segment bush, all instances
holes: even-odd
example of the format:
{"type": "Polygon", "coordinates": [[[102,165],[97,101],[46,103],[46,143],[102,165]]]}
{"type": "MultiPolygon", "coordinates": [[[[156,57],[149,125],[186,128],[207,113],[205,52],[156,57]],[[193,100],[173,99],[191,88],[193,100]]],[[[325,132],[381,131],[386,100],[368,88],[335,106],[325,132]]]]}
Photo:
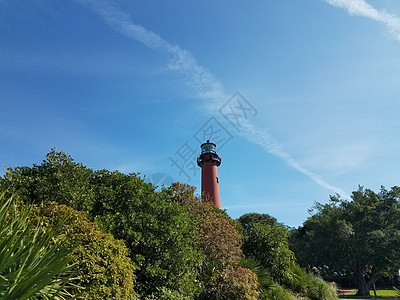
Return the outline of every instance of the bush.
{"type": "Polygon", "coordinates": [[[232,219],[224,212],[214,206],[211,202],[203,201],[194,195],[195,188],[186,184],[182,184],[178,182],[173,184],[170,188],[162,190],[166,199],[178,203],[187,211],[195,217],[195,221],[197,232],[196,240],[205,257],[201,270],[200,279],[203,289],[200,299],[257,299],[258,295],[257,286],[258,286],[257,277],[252,271],[239,265],[239,261],[244,257],[241,249],[242,241],[242,236],[239,232],[240,223],[232,219]]]}
{"type": "Polygon", "coordinates": [[[265,300],[294,300],[298,299],[292,292],[284,287],[273,281],[269,270],[263,267],[262,264],[255,259],[251,257],[242,260],[242,264],[246,267],[250,269],[257,275],[258,283],[258,289],[260,296],[259,298],[265,300]]]}
{"type": "Polygon", "coordinates": [[[83,212],[79,212],[64,205],[55,203],[45,204],[35,210],[36,219],[45,222],[46,229],[62,226],[61,234],[55,240],[76,244],[76,247],[70,255],[73,264],[74,274],[73,283],[75,287],[69,291],[81,299],[135,299],[136,296],[133,288],[135,280],[134,271],[137,268],[132,264],[130,259],[127,255],[128,251],[125,245],[121,240],[117,240],[110,234],[108,234],[101,230],[96,223],[90,222],[83,212]]]}
{"type": "Polygon", "coordinates": [[[243,253],[241,247],[243,243],[243,237],[238,230],[240,224],[236,221],[232,219],[225,213],[221,210],[217,208],[210,202],[204,202],[198,197],[194,196],[195,187],[177,182],[179,183],[173,183],[171,187],[163,191],[166,194],[165,197],[181,205],[188,212],[195,217],[197,233],[197,240],[199,248],[202,250],[206,257],[206,263],[214,263],[221,262],[226,263],[230,261],[239,262],[243,257],[243,253]]]}
{"type": "Polygon", "coordinates": [[[73,298],[63,289],[69,282],[70,271],[67,265],[70,261],[68,254],[72,252],[72,248],[62,242],[59,242],[55,244],[50,242],[54,234],[53,230],[40,231],[38,226],[29,221],[29,214],[32,207],[18,203],[12,198],[7,198],[3,192],[0,196],[0,299],[48,299],[61,295],[66,299],[73,298]]]}
{"type": "Polygon", "coordinates": [[[209,279],[205,284],[204,294],[201,297],[205,299],[224,299],[229,300],[233,299],[250,300],[254,300],[258,299],[259,294],[257,290],[258,284],[256,275],[250,270],[237,265],[229,264],[220,270],[215,270],[209,279]]]}
{"type": "Polygon", "coordinates": [[[268,289],[263,295],[261,299],[266,300],[295,300],[299,298],[292,294],[292,292],[284,288],[283,286],[276,284],[268,289]]]}
{"type": "Polygon", "coordinates": [[[321,279],[312,275],[308,274],[304,269],[297,265],[293,265],[292,269],[294,274],[294,277],[291,283],[290,283],[292,290],[302,295],[307,297],[312,300],[333,300],[337,299],[336,292],[330,285],[321,279]]]}
{"type": "Polygon", "coordinates": [[[145,297],[145,300],[191,300],[192,298],[188,296],[183,295],[177,291],[174,291],[163,287],[158,289],[156,289],[158,290],[151,295],[152,296],[145,297]]]}

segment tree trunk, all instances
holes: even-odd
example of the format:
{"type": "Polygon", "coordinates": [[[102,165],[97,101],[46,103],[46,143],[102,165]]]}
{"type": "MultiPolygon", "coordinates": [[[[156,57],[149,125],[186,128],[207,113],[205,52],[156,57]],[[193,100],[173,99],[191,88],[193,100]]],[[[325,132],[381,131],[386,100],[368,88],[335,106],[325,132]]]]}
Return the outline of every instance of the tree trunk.
{"type": "Polygon", "coordinates": [[[358,290],[356,295],[359,296],[370,296],[370,289],[372,285],[375,285],[375,282],[379,279],[380,275],[377,273],[373,271],[368,281],[366,281],[363,270],[361,269],[356,271],[356,278],[357,286],[358,290]]]}
{"type": "Polygon", "coordinates": [[[369,290],[369,286],[368,286],[362,271],[357,274],[357,286],[358,290],[356,296],[368,296],[370,295],[369,290]]]}

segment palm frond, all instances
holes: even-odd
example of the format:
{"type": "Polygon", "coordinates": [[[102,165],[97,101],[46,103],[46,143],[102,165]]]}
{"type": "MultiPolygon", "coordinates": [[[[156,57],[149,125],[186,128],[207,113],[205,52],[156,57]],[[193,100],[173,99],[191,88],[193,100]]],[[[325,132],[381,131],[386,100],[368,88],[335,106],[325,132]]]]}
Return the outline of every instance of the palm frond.
{"type": "Polygon", "coordinates": [[[16,200],[12,197],[7,198],[3,192],[0,196],[0,299],[36,299],[37,296],[43,299],[55,299],[65,287],[69,279],[68,270],[67,265],[69,261],[68,255],[71,251],[70,247],[60,243],[56,244],[52,243],[51,238],[54,232],[41,230],[40,224],[34,226],[28,217],[31,209],[30,205],[16,205],[16,200]]]}

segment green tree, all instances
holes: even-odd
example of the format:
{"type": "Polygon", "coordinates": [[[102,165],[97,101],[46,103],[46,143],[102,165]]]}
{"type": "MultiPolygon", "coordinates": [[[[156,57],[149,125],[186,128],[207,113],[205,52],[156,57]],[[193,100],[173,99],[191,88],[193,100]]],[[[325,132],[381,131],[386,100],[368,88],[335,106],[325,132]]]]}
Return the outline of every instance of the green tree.
{"type": "Polygon", "coordinates": [[[203,289],[200,299],[240,299],[247,300],[257,299],[258,295],[257,286],[258,286],[257,277],[251,270],[242,267],[239,263],[243,256],[241,248],[243,242],[242,236],[239,232],[240,223],[232,219],[224,212],[214,206],[211,202],[203,201],[198,197],[194,195],[195,187],[177,182],[167,189],[164,188],[165,198],[180,204],[184,209],[194,215],[197,232],[196,238],[199,247],[205,255],[201,270],[200,279],[203,289]]]}
{"type": "Polygon", "coordinates": [[[52,230],[47,230],[43,233],[34,223],[29,221],[29,216],[32,206],[28,206],[19,204],[11,197],[7,199],[4,192],[0,196],[0,299],[49,299],[57,296],[64,299],[69,299],[74,297],[64,289],[69,281],[70,271],[67,266],[70,261],[69,253],[73,250],[73,246],[61,242],[54,244],[50,242],[56,231],[52,230]]]}
{"type": "Polygon", "coordinates": [[[232,219],[224,212],[213,205],[212,202],[204,202],[194,194],[196,188],[187,184],[178,183],[172,183],[170,188],[164,190],[165,195],[164,197],[179,204],[187,211],[194,215],[196,220],[197,240],[199,245],[209,262],[216,261],[228,262],[233,261],[238,262],[243,257],[243,253],[241,247],[243,243],[243,238],[239,231],[240,224],[236,221],[232,219]]]}
{"type": "Polygon", "coordinates": [[[276,300],[297,299],[296,295],[314,300],[331,300],[336,299],[335,291],[326,283],[322,280],[312,275],[309,275],[296,264],[294,254],[289,248],[289,235],[288,228],[274,218],[266,214],[251,213],[243,215],[239,218],[245,237],[244,239],[243,250],[246,257],[244,264],[254,271],[258,275],[259,289],[261,299],[272,299],[276,300]]]}
{"type": "Polygon", "coordinates": [[[119,172],[111,172],[104,170],[95,172],[92,182],[96,200],[91,211],[92,216],[101,222],[106,229],[117,237],[124,240],[130,250],[132,260],[140,267],[137,273],[137,290],[143,295],[154,295],[163,288],[162,293],[166,294],[166,289],[178,292],[183,296],[191,297],[200,291],[200,285],[196,282],[203,259],[202,252],[198,249],[196,239],[196,228],[193,216],[177,203],[165,199],[162,193],[156,192],[154,186],[147,183],[141,178],[135,174],[126,175],[119,172]]]}
{"type": "Polygon", "coordinates": [[[382,275],[396,272],[400,267],[400,187],[394,187],[389,191],[382,187],[380,192],[376,193],[371,190],[360,187],[357,191],[352,192],[352,201],[342,199],[338,196],[332,196],[328,204],[317,203],[314,208],[315,213],[306,220],[302,226],[292,232],[291,245],[301,265],[318,268],[324,276],[335,278],[342,276],[347,276],[353,279],[358,288],[357,294],[362,296],[369,295],[369,289],[382,275]]]}
{"type": "Polygon", "coordinates": [[[42,203],[49,203],[53,201],[70,206],[79,210],[85,210],[93,220],[97,220],[103,229],[112,234],[118,239],[124,240],[129,250],[129,256],[138,267],[135,289],[143,297],[153,295],[158,298],[157,293],[168,294],[168,290],[183,296],[192,297],[200,291],[199,283],[195,280],[198,276],[203,257],[202,251],[198,249],[196,241],[196,229],[193,216],[178,204],[164,199],[162,194],[156,191],[154,186],[145,182],[138,174],[123,174],[117,171],[111,172],[107,170],[94,171],[76,162],[68,155],[53,149],[41,164],[31,167],[20,167],[9,169],[0,183],[16,193],[27,202],[42,203]]]}
{"type": "Polygon", "coordinates": [[[282,283],[290,281],[292,277],[291,267],[294,262],[294,256],[291,250],[289,250],[289,245],[288,238],[289,234],[286,227],[274,218],[266,214],[251,213],[243,215],[238,219],[243,228],[245,239],[244,238],[243,250],[246,257],[251,257],[258,261],[262,266],[268,270],[273,280],[277,282],[282,283]]]}
{"type": "Polygon", "coordinates": [[[39,165],[35,164],[31,167],[25,166],[22,167],[8,168],[6,174],[0,180],[1,185],[24,201],[37,204],[55,202],[72,206],[78,210],[84,210],[89,211],[93,204],[94,196],[90,182],[93,173],[91,169],[86,168],[83,164],[74,162],[71,156],[63,152],[57,152],[54,147],[46,156],[46,159],[39,165]]]}

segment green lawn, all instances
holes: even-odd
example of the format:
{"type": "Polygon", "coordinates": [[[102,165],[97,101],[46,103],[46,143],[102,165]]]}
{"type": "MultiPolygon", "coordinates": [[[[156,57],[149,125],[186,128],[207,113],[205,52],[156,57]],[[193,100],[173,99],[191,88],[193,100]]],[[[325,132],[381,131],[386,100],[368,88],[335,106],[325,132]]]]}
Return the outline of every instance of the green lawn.
{"type": "MultiPolygon", "coordinates": [[[[390,298],[395,298],[400,299],[397,295],[396,291],[393,289],[378,289],[377,292],[377,298],[375,299],[381,298],[381,299],[390,298]]],[[[340,298],[358,298],[354,296],[357,292],[356,288],[355,290],[351,293],[345,295],[347,296],[340,296],[340,298]]],[[[370,294],[371,296],[367,298],[369,298],[374,299],[374,291],[372,290],[371,289],[370,294]]],[[[359,297],[361,298],[365,298],[365,296],[363,297],[359,297]]]]}

